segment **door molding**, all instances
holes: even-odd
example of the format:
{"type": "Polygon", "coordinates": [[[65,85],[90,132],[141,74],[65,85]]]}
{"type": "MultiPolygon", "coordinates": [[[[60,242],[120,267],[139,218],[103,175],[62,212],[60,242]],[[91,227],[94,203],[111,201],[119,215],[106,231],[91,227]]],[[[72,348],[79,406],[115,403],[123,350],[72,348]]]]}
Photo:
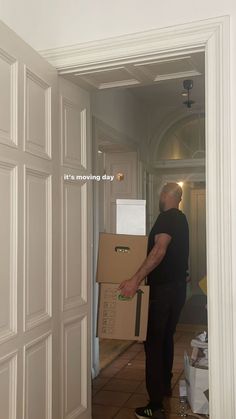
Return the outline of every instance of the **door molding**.
{"type": "Polygon", "coordinates": [[[235,390],[234,356],[233,297],[232,270],[233,265],[232,228],[235,223],[235,217],[232,210],[231,193],[232,170],[231,164],[230,103],[230,48],[229,17],[225,16],[193,23],[125,36],[45,51],[41,51],[42,55],[57,68],[60,74],[71,73],[109,68],[122,64],[134,62],[144,62],[165,57],[176,56],[187,52],[205,51],[206,67],[206,168],[207,210],[207,247],[208,297],[208,317],[210,334],[209,349],[210,416],[216,419],[236,417],[234,398],[235,390]]]}
{"type": "Polygon", "coordinates": [[[168,58],[186,53],[204,51],[209,40],[214,33],[219,31],[221,27],[227,25],[226,22],[230,19],[226,16],[180,25],[140,32],[121,36],[60,47],[38,51],[42,56],[58,69],[60,74],[70,74],[102,69],[103,70],[121,65],[135,62],[140,63],[144,63],[150,60],[168,58]]]}
{"type": "MultiPolygon", "coordinates": [[[[98,118],[93,115],[92,122],[92,145],[93,149],[92,151],[93,173],[97,174],[99,172],[98,159],[98,150],[102,147],[103,152],[122,151],[120,152],[137,151],[138,153],[138,144],[134,142],[131,138],[118,131],[98,118]]],[[[94,378],[100,373],[99,350],[99,340],[96,335],[97,318],[97,314],[99,291],[98,285],[96,282],[96,271],[98,250],[99,232],[99,182],[95,182],[93,186],[93,200],[94,204],[93,208],[94,232],[93,259],[94,267],[95,267],[94,272],[92,296],[93,305],[92,314],[93,318],[92,337],[92,378],[94,378]]]]}

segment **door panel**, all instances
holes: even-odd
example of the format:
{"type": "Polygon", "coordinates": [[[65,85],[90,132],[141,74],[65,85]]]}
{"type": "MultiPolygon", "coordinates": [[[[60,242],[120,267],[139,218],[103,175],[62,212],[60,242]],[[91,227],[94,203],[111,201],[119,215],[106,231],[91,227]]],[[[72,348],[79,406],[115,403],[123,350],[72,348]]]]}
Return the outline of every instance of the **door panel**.
{"type": "Polygon", "coordinates": [[[91,251],[92,235],[92,183],[85,178],[91,173],[90,115],[90,99],[89,94],[72,83],[60,77],[61,131],[61,164],[62,218],[62,267],[61,286],[62,302],[61,306],[62,336],[62,368],[61,381],[62,419],[68,419],[79,418],[83,419],[91,417],[91,353],[90,344],[91,318],[90,314],[91,304],[91,270],[92,258],[91,251]]]}
{"type": "Polygon", "coordinates": [[[24,150],[36,155],[37,156],[47,158],[51,158],[51,87],[40,77],[25,66],[24,69],[24,82],[25,86],[24,97],[25,108],[24,131],[24,150]],[[37,96],[37,101],[34,100],[37,96]]]}
{"type": "Polygon", "coordinates": [[[87,246],[87,223],[86,221],[87,183],[76,183],[64,182],[63,194],[64,198],[64,218],[63,222],[64,230],[64,270],[63,303],[64,309],[67,309],[81,306],[79,305],[87,303],[87,258],[84,252],[87,246]]]}
{"type": "Polygon", "coordinates": [[[52,351],[52,345],[51,334],[50,332],[37,338],[27,344],[24,349],[24,391],[25,395],[23,407],[24,417],[27,418],[43,419],[41,418],[50,419],[52,416],[52,371],[51,367],[52,351]]]}
{"type": "MultiPolygon", "coordinates": [[[[88,158],[87,147],[88,147],[87,138],[87,122],[88,118],[86,104],[85,104],[83,108],[83,98],[79,102],[70,100],[66,97],[62,96],[61,100],[62,106],[63,142],[63,157],[62,155],[63,164],[69,167],[76,168],[80,168],[86,170],[88,158]]],[[[78,94],[82,93],[80,88],[80,93],[78,90],[78,94]]],[[[84,91],[83,97],[86,94],[84,91]]]]}
{"type": "Polygon", "coordinates": [[[4,418],[12,418],[10,419],[16,418],[17,406],[17,353],[15,352],[0,359],[0,395],[1,417],[4,418]]]}
{"type": "Polygon", "coordinates": [[[24,265],[24,330],[28,330],[50,319],[52,315],[52,306],[51,302],[52,288],[52,214],[51,185],[51,174],[30,168],[25,166],[24,179],[25,195],[25,218],[24,265]]]}
{"type": "Polygon", "coordinates": [[[91,366],[89,341],[90,327],[90,290],[91,262],[89,258],[91,245],[91,186],[85,180],[75,183],[64,180],[63,172],[70,168],[74,173],[87,174],[90,169],[90,120],[89,95],[69,83],[61,83],[61,105],[59,122],[59,91],[57,71],[7,27],[1,23],[0,28],[0,188],[1,206],[0,231],[0,419],[70,419],[74,418],[87,419],[91,417],[90,400],[90,376],[91,366]],[[60,140],[59,123],[61,127],[61,145],[60,140]]]}
{"type": "Polygon", "coordinates": [[[0,143],[15,147],[17,144],[18,137],[17,124],[17,107],[18,87],[17,89],[18,81],[18,62],[16,58],[8,53],[5,49],[0,48],[0,89],[1,93],[0,110],[0,143]]]}
{"type": "Polygon", "coordinates": [[[2,160],[0,163],[0,180],[1,202],[1,210],[0,225],[1,237],[4,237],[4,242],[1,246],[1,252],[0,275],[1,281],[0,304],[0,344],[14,337],[17,332],[17,316],[15,303],[17,291],[17,243],[16,239],[17,235],[17,169],[15,165],[2,160]]]}
{"type": "Polygon", "coordinates": [[[31,48],[1,22],[0,29],[0,84],[2,92],[0,99],[0,192],[1,199],[0,244],[1,301],[0,318],[0,381],[1,393],[0,418],[8,419],[57,419],[59,399],[57,353],[59,341],[59,288],[54,286],[54,295],[52,295],[53,282],[57,280],[58,272],[59,243],[55,241],[55,235],[59,225],[60,208],[52,204],[59,190],[59,146],[57,141],[58,121],[57,111],[58,101],[57,72],[31,48]],[[57,368],[51,368],[56,360],[57,368]],[[53,362],[53,353],[57,354],[53,362]]]}
{"type": "Polygon", "coordinates": [[[90,385],[90,380],[88,380],[88,370],[87,372],[88,356],[86,347],[87,341],[87,314],[82,315],[70,318],[64,322],[63,333],[63,363],[64,367],[63,372],[63,418],[67,418],[88,417],[88,403],[89,405],[87,386],[90,385]]]}

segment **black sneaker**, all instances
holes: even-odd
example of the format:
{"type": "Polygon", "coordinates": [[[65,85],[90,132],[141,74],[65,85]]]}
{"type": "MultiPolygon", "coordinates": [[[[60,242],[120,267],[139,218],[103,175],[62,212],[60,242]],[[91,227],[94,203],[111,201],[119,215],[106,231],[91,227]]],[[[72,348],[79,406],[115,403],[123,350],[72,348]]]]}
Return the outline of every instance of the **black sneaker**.
{"type": "Polygon", "coordinates": [[[135,412],[136,417],[140,419],[150,418],[155,419],[166,419],[165,413],[163,408],[153,408],[151,404],[146,405],[148,406],[141,407],[136,409],[135,412]]]}

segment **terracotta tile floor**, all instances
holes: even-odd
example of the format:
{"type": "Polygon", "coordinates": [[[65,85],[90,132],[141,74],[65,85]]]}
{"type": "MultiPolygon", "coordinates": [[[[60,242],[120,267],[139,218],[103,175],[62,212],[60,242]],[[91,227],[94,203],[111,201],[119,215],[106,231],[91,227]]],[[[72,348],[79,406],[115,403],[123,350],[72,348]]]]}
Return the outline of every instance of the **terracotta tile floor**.
{"type": "MultiPolygon", "coordinates": [[[[92,419],[134,419],[134,408],[147,404],[148,398],[145,385],[144,354],[142,343],[135,343],[118,357],[108,366],[102,370],[98,377],[93,380],[93,409],[92,419]]],[[[180,324],[175,336],[175,355],[173,371],[174,373],[172,381],[173,393],[172,398],[165,400],[165,406],[167,419],[175,419],[179,418],[178,414],[179,402],[179,389],[178,385],[180,378],[183,378],[183,358],[184,350],[191,354],[190,341],[197,332],[204,330],[204,326],[181,326],[180,324]]],[[[187,418],[195,418],[190,413],[187,418]]],[[[204,415],[199,417],[205,418],[204,415]]]]}

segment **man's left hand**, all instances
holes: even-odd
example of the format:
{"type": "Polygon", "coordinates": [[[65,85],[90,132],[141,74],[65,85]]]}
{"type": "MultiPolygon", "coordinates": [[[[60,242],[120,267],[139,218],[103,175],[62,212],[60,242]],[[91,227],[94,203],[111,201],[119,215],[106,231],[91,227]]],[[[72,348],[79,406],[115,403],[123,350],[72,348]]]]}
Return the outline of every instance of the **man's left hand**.
{"type": "Polygon", "coordinates": [[[138,289],[139,285],[138,286],[136,278],[131,278],[129,279],[124,281],[119,285],[118,289],[119,289],[122,296],[129,297],[133,297],[138,289]]]}

